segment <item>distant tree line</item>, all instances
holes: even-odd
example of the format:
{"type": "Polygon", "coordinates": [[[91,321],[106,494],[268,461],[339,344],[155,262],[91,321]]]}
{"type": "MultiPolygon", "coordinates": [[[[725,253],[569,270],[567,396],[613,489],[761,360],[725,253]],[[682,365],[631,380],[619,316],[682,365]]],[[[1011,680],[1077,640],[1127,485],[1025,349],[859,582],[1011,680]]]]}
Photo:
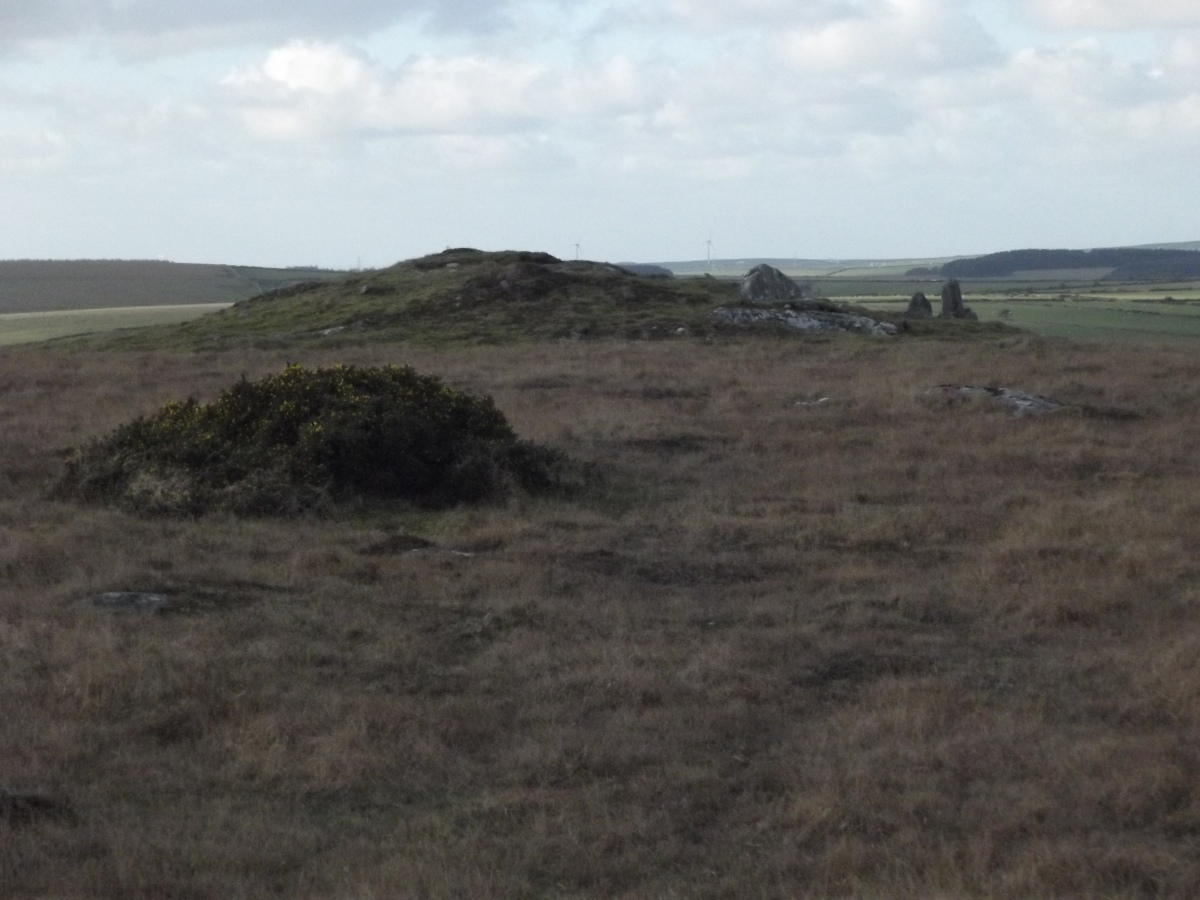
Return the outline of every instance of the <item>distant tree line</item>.
{"type": "Polygon", "coordinates": [[[947,278],[994,278],[1010,276],[1019,272],[1083,269],[1113,269],[1107,278],[1116,280],[1179,279],[1200,278],[1200,252],[1187,250],[1113,248],[1088,250],[1043,250],[1033,249],[999,252],[975,258],[954,260],[942,266],[937,273],[947,278]]]}

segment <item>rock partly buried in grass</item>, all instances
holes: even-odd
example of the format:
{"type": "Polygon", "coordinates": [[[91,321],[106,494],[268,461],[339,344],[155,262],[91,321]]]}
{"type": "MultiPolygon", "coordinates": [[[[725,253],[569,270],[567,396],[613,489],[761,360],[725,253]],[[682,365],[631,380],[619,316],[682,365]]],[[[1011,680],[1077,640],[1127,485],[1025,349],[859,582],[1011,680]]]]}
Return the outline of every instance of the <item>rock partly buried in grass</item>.
{"type": "Polygon", "coordinates": [[[962,385],[942,385],[929,392],[968,398],[980,398],[993,401],[1008,406],[1020,415],[1054,412],[1063,409],[1065,405],[1049,398],[1013,389],[962,385]]]}
{"type": "Polygon", "coordinates": [[[85,603],[89,606],[100,609],[119,611],[153,612],[162,610],[167,606],[168,600],[165,594],[131,591],[107,592],[88,597],[85,603]]]}
{"type": "Polygon", "coordinates": [[[78,450],[55,491],[59,496],[119,506],[136,512],[191,515],[218,510],[247,515],[284,515],[380,501],[399,501],[425,507],[496,501],[516,490],[542,492],[559,488],[567,461],[560,453],[520,440],[490,398],[463,393],[403,366],[312,368],[294,365],[254,383],[243,379],[207,405],[192,399],[167,404],[155,414],[135,420],[78,450]]]}
{"type": "Polygon", "coordinates": [[[861,315],[845,312],[834,312],[817,309],[754,309],[742,307],[721,307],[713,311],[712,319],[719,324],[739,326],[780,326],[808,333],[831,333],[848,332],[880,336],[895,335],[898,330],[896,326],[861,315]]]}

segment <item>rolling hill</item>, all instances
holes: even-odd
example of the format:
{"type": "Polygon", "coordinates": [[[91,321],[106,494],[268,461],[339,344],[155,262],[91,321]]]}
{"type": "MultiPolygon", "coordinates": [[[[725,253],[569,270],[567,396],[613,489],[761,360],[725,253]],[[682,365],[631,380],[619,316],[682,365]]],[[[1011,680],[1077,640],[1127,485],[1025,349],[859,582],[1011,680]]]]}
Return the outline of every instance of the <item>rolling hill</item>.
{"type": "Polygon", "coordinates": [[[958,259],[941,265],[939,273],[946,278],[1001,278],[1045,272],[1088,272],[1093,277],[1125,281],[1200,278],[1200,252],[1185,249],[1108,248],[1088,250],[1032,249],[999,252],[972,258],[958,259]]]}
{"type": "Polygon", "coordinates": [[[715,279],[680,279],[639,276],[616,265],[584,261],[564,262],[548,254],[521,251],[489,252],[461,248],[399,263],[386,269],[351,274],[326,281],[309,281],[260,293],[219,312],[178,325],[131,332],[97,339],[110,347],[277,345],[377,340],[433,345],[521,342],[546,339],[614,336],[661,337],[682,330],[693,333],[707,329],[712,308],[738,300],[737,284],[715,279]]]}

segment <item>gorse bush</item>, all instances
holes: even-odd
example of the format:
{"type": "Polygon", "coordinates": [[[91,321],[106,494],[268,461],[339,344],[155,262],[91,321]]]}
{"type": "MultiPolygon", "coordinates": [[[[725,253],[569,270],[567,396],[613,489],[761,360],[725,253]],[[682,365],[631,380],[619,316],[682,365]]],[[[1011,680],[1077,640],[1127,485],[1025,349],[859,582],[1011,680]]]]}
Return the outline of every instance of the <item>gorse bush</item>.
{"type": "Polygon", "coordinates": [[[391,366],[362,368],[351,366],[311,369],[289,364],[283,371],[255,382],[243,379],[206,405],[192,399],[169,402],[155,414],[135,420],[81,449],[69,464],[58,493],[149,512],[198,513],[217,508],[248,514],[288,514],[347,501],[398,500],[433,507],[500,499],[516,488],[534,492],[555,487],[563,461],[559,453],[519,440],[491,399],[457,391],[408,367],[391,366]]]}

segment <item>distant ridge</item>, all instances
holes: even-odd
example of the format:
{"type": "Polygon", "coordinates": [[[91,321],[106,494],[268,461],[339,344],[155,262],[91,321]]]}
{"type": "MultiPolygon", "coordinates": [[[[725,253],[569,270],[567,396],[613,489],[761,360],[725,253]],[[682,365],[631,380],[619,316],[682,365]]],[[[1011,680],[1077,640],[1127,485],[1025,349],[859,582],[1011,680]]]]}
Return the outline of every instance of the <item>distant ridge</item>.
{"type": "Polygon", "coordinates": [[[1088,271],[1108,280],[1181,279],[1200,278],[1200,253],[1193,250],[1153,248],[1105,248],[1090,250],[1034,249],[1008,251],[952,261],[941,266],[937,273],[949,278],[1006,278],[1020,273],[1088,271]]]}
{"type": "Polygon", "coordinates": [[[959,258],[958,256],[938,257],[911,257],[900,259],[825,259],[794,257],[782,258],[724,258],[708,260],[692,260],[660,262],[653,264],[670,270],[677,275],[701,275],[708,273],[728,275],[733,274],[742,274],[757,266],[765,264],[786,272],[796,272],[810,275],[833,274],[848,270],[888,269],[918,267],[936,267],[959,258]]]}
{"type": "Polygon", "coordinates": [[[1164,243],[1154,244],[1138,245],[1130,249],[1158,249],[1177,250],[1200,251],[1200,241],[1192,241],[1190,242],[1164,243]]]}
{"type": "MultiPolygon", "coordinates": [[[[1162,243],[1084,250],[1013,250],[982,254],[961,254],[936,257],[874,258],[808,258],[804,257],[770,258],[729,258],[670,261],[654,263],[680,275],[699,275],[707,272],[726,274],[744,272],[760,264],[766,264],[785,271],[800,271],[809,274],[837,274],[850,269],[857,276],[867,275],[870,269],[893,269],[898,267],[929,270],[926,274],[939,274],[945,265],[976,260],[991,260],[1013,254],[1037,254],[1056,253],[1069,254],[1108,253],[1128,250],[1141,251],[1200,251],[1200,241],[1187,242],[1162,243]]],[[[1081,268],[1077,260],[1071,259],[1069,265],[1040,265],[1031,271],[1040,271],[1081,268]]],[[[1099,265],[1093,257],[1084,268],[1116,268],[1116,265],[1099,265]]],[[[1166,273],[1163,277],[1176,277],[1166,273]]]]}
{"type": "Polygon", "coordinates": [[[0,313],[41,312],[89,309],[236,302],[266,291],[300,282],[327,279],[341,273],[310,267],[280,269],[157,261],[77,260],[71,261],[16,260],[0,262],[0,313]]]}

